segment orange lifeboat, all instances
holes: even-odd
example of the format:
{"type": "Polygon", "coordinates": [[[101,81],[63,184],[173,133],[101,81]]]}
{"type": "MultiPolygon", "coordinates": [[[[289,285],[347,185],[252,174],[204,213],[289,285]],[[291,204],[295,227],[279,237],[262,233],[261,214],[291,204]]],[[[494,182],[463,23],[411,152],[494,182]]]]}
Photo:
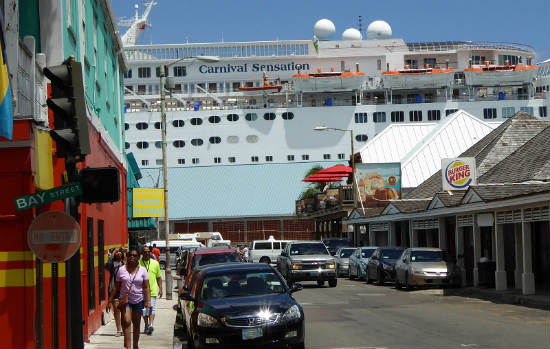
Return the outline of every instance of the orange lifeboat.
{"type": "Polygon", "coordinates": [[[516,85],[521,84],[526,84],[532,82],[535,78],[538,70],[537,66],[520,64],[510,65],[507,60],[504,65],[491,65],[489,61],[485,61],[484,65],[476,67],[471,67],[464,69],[466,84],[476,86],[516,85]]]}
{"type": "Polygon", "coordinates": [[[261,86],[240,87],[239,88],[240,91],[250,92],[251,91],[266,91],[275,90],[278,92],[282,89],[282,85],[278,84],[271,84],[268,80],[268,76],[265,72],[264,74],[264,78],[263,85],[261,86]]]}
{"type": "Polygon", "coordinates": [[[356,90],[360,89],[361,85],[366,79],[365,73],[359,71],[353,72],[337,72],[332,67],[330,72],[323,72],[319,67],[316,73],[300,73],[293,75],[294,90],[299,91],[320,91],[343,90],[356,90]]]}
{"type": "Polygon", "coordinates": [[[382,72],[382,79],[385,88],[399,89],[418,88],[432,88],[445,87],[450,85],[452,81],[454,73],[454,69],[448,68],[433,68],[427,65],[423,68],[410,69],[407,64],[403,70],[391,71],[382,72]]]}

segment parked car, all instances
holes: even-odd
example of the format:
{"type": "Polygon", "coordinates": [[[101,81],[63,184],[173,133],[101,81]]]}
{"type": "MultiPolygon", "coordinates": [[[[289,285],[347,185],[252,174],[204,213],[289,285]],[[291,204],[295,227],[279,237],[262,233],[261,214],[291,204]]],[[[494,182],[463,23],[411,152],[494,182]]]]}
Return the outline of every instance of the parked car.
{"type": "Polygon", "coordinates": [[[409,289],[414,286],[448,285],[457,286],[460,284],[460,275],[455,263],[450,262],[447,252],[438,248],[426,248],[409,248],[404,251],[402,255],[397,261],[395,265],[396,278],[395,281],[395,287],[399,289],[403,286],[409,289]]]}
{"type": "Polygon", "coordinates": [[[335,255],[336,267],[336,273],[338,277],[345,275],[347,276],[348,274],[349,261],[349,257],[355,250],[355,248],[352,248],[346,247],[344,248],[339,248],[336,253],[335,255]]]}
{"type": "Polygon", "coordinates": [[[301,242],[289,242],[277,260],[277,267],[288,283],[292,284],[296,281],[316,281],[319,286],[323,286],[327,280],[330,287],[337,287],[337,279],[335,267],[335,258],[331,256],[326,247],[321,241],[303,241],[301,242]]]}
{"type": "MultiPolygon", "coordinates": [[[[205,246],[201,243],[196,241],[182,240],[169,240],[170,252],[170,267],[175,269],[177,262],[177,258],[182,250],[186,250],[190,251],[205,246]]],[[[148,245],[152,246],[154,242],[157,246],[161,253],[158,261],[161,269],[164,269],[166,264],[166,242],[163,240],[158,240],[156,241],[151,241],[148,245]]]]}
{"type": "Polygon", "coordinates": [[[270,265],[255,263],[239,263],[213,266],[197,269],[188,292],[183,293],[180,297],[183,303],[189,347],[197,349],[208,347],[243,347],[251,345],[258,347],[270,346],[290,347],[296,349],[303,349],[305,337],[304,314],[302,307],[291,294],[302,289],[301,285],[296,283],[290,288],[278,272],[270,265]],[[265,309],[267,303],[270,309],[265,309]]]}
{"type": "Polygon", "coordinates": [[[354,253],[350,256],[349,261],[349,265],[348,276],[350,280],[356,277],[361,280],[365,277],[366,273],[366,267],[368,263],[371,256],[378,247],[359,247],[355,249],[354,253]]]}
{"type": "Polygon", "coordinates": [[[399,247],[378,247],[371,256],[367,265],[367,271],[366,280],[368,284],[371,281],[377,281],[378,285],[383,285],[387,281],[395,281],[395,272],[394,267],[396,262],[404,251],[404,249],[399,247]]]}
{"type": "Polygon", "coordinates": [[[202,248],[194,251],[189,254],[187,260],[183,274],[185,278],[184,285],[189,285],[189,277],[192,271],[198,267],[212,264],[227,263],[240,263],[240,256],[235,250],[222,248],[221,249],[215,248],[202,248]]]}
{"type": "Polygon", "coordinates": [[[327,247],[331,255],[335,255],[335,254],[338,249],[338,248],[345,247],[350,247],[351,243],[349,239],[343,238],[327,238],[322,241],[327,247]]]}
{"type": "Polygon", "coordinates": [[[270,239],[268,240],[257,240],[253,241],[251,248],[249,252],[249,260],[253,263],[260,263],[275,264],[279,255],[289,241],[287,240],[280,240],[270,239]]]}

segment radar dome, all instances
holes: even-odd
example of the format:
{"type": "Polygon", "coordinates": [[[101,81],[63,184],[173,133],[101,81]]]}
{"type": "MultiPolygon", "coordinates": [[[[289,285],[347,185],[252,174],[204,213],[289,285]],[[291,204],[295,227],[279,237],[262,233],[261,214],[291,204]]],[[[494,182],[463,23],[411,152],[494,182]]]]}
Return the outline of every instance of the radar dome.
{"type": "Polygon", "coordinates": [[[360,31],[354,28],[349,28],[345,30],[342,35],[342,40],[362,40],[362,35],[360,31]]]}
{"type": "Polygon", "coordinates": [[[368,26],[367,31],[367,38],[368,40],[377,39],[390,39],[392,36],[392,30],[390,26],[387,22],[380,20],[378,20],[373,22],[368,26]]]}
{"type": "Polygon", "coordinates": [[[317,21],[314,26],[314,35],[320,40],[330,40],[333,35],[334,35],[335,31],[335,26],[332,21],[331,21],[327,19],[322,19],[318,21],[317,21]]]}

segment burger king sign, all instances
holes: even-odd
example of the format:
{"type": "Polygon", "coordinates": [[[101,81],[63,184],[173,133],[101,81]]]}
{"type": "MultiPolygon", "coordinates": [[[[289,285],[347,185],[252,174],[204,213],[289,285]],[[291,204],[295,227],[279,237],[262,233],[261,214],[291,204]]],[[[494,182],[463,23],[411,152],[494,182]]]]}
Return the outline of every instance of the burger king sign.
{"type": "Polygon", "coordinates": [[[471,185],[476,185],[476,169],[475,158],[454,158],[452,159],[442,159],[442,184],[443,190],[462,190],[466,189],[471,185]]]}

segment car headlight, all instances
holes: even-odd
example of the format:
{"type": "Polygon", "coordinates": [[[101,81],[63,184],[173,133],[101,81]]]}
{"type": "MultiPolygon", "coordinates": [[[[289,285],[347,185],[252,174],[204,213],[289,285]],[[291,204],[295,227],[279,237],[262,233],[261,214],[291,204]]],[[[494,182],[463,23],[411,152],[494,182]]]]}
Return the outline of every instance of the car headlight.
{"type": "Polygon", "coordinates": [[[302,268],[302,266],[298,264],[292,264],[292,269],[294,270],[298,270],[302,268]]]}
{"type": "Polygon", "coordinates": [[[393,270],[393,266],[388,264],[383,264],[383,268],[386,270],[393,270]]]}
{"type": "Polygon", "coordinates": [[[335,264],[333,263],[329,264],[328,265],[327,263],[326,268],[330,269],[334,269],[335,268],[335,264]]]}
{"type": "Polygon", "coordinates": [[[201,327],[218,327],[219,323],[217,319],[212,316],[203,313],[199,313],[197,321],[197,325],[201,327]]]}
{"type": "Polygon", "coordinates": [[[296,305],[294,305],[288,309],[283,315],[281,319],[283,322],[297,319],[300,319],[302,315],[301,314],[298,306],[296,305]]]}
{"type": "Polygon", "coordinates": [[[424,271],[420,270],[413,269],[413,273],[419,275],[424,275],[424,271]]]}

